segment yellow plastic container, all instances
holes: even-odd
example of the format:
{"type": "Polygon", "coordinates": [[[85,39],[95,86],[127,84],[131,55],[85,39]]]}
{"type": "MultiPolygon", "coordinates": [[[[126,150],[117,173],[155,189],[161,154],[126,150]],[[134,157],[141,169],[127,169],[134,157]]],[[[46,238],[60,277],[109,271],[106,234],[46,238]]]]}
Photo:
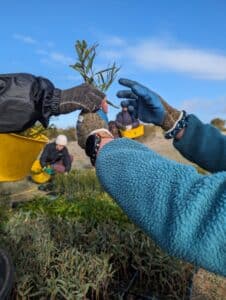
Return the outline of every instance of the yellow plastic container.
{"type": "Polygon", "coordinates": [[[120,130],[121,136],[124,137],[133,139],[144,135],[144,125],[140,125],[136,128],[135,128],[127,130],[120,130]]]}
{"type": "Polygon", "coordinates": [[[42,167],[39,160],[36,160],[33,164],[31,170],[32,174],[31,176],[33,181],[39,184],[42,184],[47,182],[51,179],[51,175],[48,174],[42,170],[42,167]]]}
{"type": "Polygon", "coordinates": [[[0,134],[0,182],[13,181],[21,180],[29,174],[33,163],[37,158],[37,157],[45,145],[48,141],[47,137],[43,135],[38,135],[34,138],[30,138],[15,134],[0,134]]]}

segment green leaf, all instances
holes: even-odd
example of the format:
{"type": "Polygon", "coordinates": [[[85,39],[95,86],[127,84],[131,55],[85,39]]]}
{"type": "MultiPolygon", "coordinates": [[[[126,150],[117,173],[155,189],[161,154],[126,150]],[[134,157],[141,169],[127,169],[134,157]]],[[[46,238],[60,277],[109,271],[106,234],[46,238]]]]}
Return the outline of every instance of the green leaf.
{"type": "Polygon", "coordinates": [[[86,73],[90,72],[88,71],[91,70],[92,70],[93,62],[96,55],[95,51],[90,58],[87,65],[86,69],[86,73]]]}
{"type": "Polygon", "coordinates": [[[115,79],[116,75],[120,68],[116,67],[116,63],[114,62],[111,67],[106,68],[97,72],[94,72],[94,65],[96,57],[96,49],[98,46],[97,42],[89,47],[85,40],[77,40],[75,44],[75,48],[77,55],[77,60],[74,65],[69,65],[81,75],[84,81],[89,83],[101,90],[106,91],[111,85],[115,79]]]}

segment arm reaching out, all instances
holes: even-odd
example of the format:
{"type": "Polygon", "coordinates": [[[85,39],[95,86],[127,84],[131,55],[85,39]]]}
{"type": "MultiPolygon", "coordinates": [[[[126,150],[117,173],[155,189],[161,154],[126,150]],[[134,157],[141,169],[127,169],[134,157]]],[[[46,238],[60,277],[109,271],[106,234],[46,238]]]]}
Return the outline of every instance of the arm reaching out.
{"type": "Polygon", "coordinates": [[[213,126],[209,124],[203,124],[197,117],[193,115],[188,115],[188,121],[187,126],[182,137],[178,140],[175,138],[173,144],[181,154],[189,160],[196,163],[201,167],[211,172],[226,171],[226,136],[221,133],[218,129],[213,126]]]}
{"type": "Polygon", "coordinates": [[[170,254],[221,275],[226,276],[226,172],[205,176],[198,174],[194,168],[171,161],[160,156],[141,144],[127,139],[117,139],[104,146],[100,151],[96,163],[97,176],[104,188],[122,208],[129,217],[166,251],[170,254]]]}
{"type": "Polygon", "coordinates": [[[44,127],[47,127],[51,116],[69,113],[73,111],[80,110],[91,112],[99,109],[100,106],[105,97],[105,95],[91,85],[87,84],[83,84],[66,90],[56,89],[50,80],[42,77],[37,77],[33,75],[24,73],[17,73],[13,74],[0,74],[0,133],[9,132],[20,132],[34,125],[36,121],[40,121],[44,127]]]}
{"type": "Polygon", "coordinates": [[[119,83],[124,86],[128,87],[130,89],[119,91],[117,95],[120,98],[125,98],[129,99],[130,103],[134,108],[135,113],[140,120],[147,123],[152,123],[162,127],[167,132],[171,132],[168,138],[174,138],[173,144],[181,154],[189,160],[196,163],[201,167],[211,172],[226,171],[226,136],[220,133],[220,131],[214,127],[208,124],[203,124],[198,118],[193,115],[186,116],[183,120],[183,114],[179,111],[168,104],[161,96],[137,82],[127,79],[120,79],[119,83]]]}

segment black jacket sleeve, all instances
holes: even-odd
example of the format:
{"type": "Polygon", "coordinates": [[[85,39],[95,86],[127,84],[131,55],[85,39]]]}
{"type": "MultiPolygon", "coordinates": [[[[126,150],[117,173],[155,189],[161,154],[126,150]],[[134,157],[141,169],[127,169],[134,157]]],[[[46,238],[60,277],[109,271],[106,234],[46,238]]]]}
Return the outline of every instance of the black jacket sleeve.
{"type": "Polygon", "coordinates": [[[0,74],[0,133],[13,132],[20,132],[34,125],[36,121],[40,121],[44,127],[48,126],[50,116],[54,114],[58,109],[60,97],[60,90],[56,89],[52,83],[47,79],[24,73],[16,73],[14,74],[0,74]]]}
{"type": "Polygon", "coordinates": [[[47,166],[47,160],[51,145],[52,144],[47,144],[44,149],[41,155],[40,159],[40,163],[42,167],[42,168],[46,166],[47,166]]]}

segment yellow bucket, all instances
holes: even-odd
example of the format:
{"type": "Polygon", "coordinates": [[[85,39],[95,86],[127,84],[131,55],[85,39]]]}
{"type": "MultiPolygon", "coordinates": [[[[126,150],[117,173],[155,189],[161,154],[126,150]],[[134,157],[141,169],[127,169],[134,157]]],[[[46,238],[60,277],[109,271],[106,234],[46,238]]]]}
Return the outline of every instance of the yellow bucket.
{"type": "Polygon", "coordinates": [[[134,128],[127,130],[120,130],[121,135],[122,137],[131,138],[131,139],[139,137],[144,135],[144,125],[140,125],[136,128],[134,128]]]}
{"type": "Polygon", "coordinates": [[[29,174],[33,163],[37,158],[37,157],[45,145],[48,141],[47,137],[43,135],[38,135],[34,138],[30,138],[15,134],[0,134],[0,182],[13,181],[21,180],[29,174]]]}
{"type": "Polygon", "coordinates": [[[48,174],[42,170],[42,167],[39,160],[36,160],[33,164],[31,168],[32,176],[31,174],[32,179],[35,183],[42,184],[47,182],[51,179],[51,175],[48,174]]]}

